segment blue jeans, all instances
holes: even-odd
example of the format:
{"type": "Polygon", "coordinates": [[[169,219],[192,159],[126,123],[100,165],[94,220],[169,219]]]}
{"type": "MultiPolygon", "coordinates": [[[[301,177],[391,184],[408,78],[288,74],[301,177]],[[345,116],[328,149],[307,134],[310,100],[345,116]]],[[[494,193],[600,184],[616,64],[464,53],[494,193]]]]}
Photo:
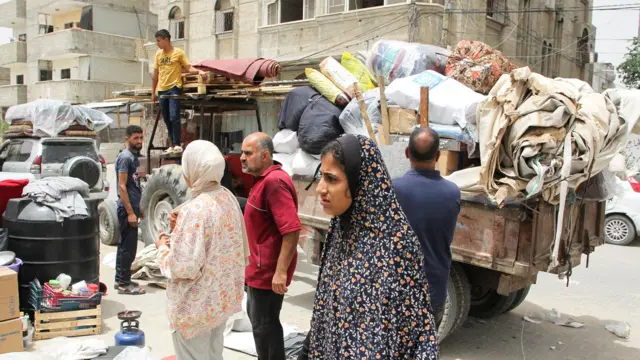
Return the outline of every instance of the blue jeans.
{"type": "Polygon", "coordinates": [[[173,99],[164,99],[160,97],[163,95],[181,95],[181,89],[175,86],[167,91],[158,91],[159,102],[162,112],[162,116],[167,128],[168,134],[173,146],[180,146],[181,142],[181,132],[180,109],[180,104],[179,100],[173,99]]]}

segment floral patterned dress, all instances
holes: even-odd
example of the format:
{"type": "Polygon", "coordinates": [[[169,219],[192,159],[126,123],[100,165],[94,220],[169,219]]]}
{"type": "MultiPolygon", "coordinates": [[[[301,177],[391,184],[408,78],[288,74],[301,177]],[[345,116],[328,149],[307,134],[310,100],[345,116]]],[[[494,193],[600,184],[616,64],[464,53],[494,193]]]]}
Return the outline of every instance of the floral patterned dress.
{"type": "Polygon", "coordinates": [[[348,233],[344,234],[338,217],[332,219],[322,257],[322,263],[315,300],[311,329],[309,359],[438,359],[439,353],[436,337],[436,327],[430,302],[427,279],[423,267],[423,257],[419,242],[399,204],[392,188],[389,175],[377,146],[367,138],[358,136],[361,145],[361,164],[357,189],[349,221],[348,233]]]}
{"type": "Polygon", "coordinates": [[[245,259],[244,240],[245,232],[240,208],[234,196],[229,192],[222,189],[201,194],[183,207],[180,211],[175,228],[171,236],[170,250],[165,247],[160,247],[164,254],[161,263],[161,272],[169,279],[167,291],[167,307],[172,329],[180,332],[185,339],[193,338],[226,323],[227,319],[241,310],[241,305],[244,293],[244,275],[245,259]]]}

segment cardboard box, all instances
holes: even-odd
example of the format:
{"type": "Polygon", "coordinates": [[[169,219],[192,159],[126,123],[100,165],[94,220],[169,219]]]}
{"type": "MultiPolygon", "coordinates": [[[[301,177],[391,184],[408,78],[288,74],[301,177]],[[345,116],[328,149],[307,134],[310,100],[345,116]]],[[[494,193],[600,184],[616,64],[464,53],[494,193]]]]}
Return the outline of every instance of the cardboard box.
{"type": "Polygon", "coordinates": [[[22,352],[23,350],[22,322],[20,318],[10,320],[1,322],[0,323],[0,354],[3,354],[15,352],[22,352]]]}
{"type": "Polygon", "coordinates": [[[418,124],[417,113],[415,110],[405,109],[400,107],[396,105],[392,105],[388,107],[389,115],[390,129],[390,133],[393,134],[410,135],[413,130],[414,126],[418,124]]]}
{"type": "Polygon", "coordinates": [[[460,153],[456,151],[451,151],[443,150],[445,151],[440,150],[440,157],[436,165],[437,170],[439,170],[442,176],[447,176],[456,171],[459,170],[459,157],[460,153]]]}
{"type": "Polygon", "coordinates": [[[18,280],[17,273],[10,269],[5,267],[0,267],[0,321],[3,321],[20,317],[18,291],[18,280]]]}

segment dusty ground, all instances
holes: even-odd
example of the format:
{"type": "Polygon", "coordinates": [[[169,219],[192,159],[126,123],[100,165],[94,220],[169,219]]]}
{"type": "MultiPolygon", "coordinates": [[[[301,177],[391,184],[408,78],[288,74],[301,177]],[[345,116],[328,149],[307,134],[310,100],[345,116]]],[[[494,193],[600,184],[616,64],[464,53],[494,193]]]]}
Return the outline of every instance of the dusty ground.
{"type": "MultiPolygon", "coordinates": [[[[634,330],[640,328],[640,273],[636,266],[640,253],[640,243],[630,247],[603,246],[592,256],[590,268],[581,267],[576,270],[568,289],[565,282],[547,274],[541,274],[524,304],[513,312],[485,322],[470,319],[462,330],[448,338],[442,347],[442,359],[448,360],[485,359],[525,359],[529,360],[576,359],[640,359],[640,335],[634,334],[634,330]],[[564,315],[586,324],[582,329],[566,328],[549,323],[535,324],[522,321],[524,315],[535,317],[554,308],[564,315]],[[603,326],[618,321],[628,321],[632,328],[631,340],[620,339],[605,330],[603,326]]],[[[102,338],[109,343],[113,343],[113,337],[119,326],[116,313],[127,309],[143,311],[141,325],[146,334],[147,343],[158,356],[172,355],[173,350],[168,323],[165,313],[165,297],[164,290],[147,287],[148,294],[141,296],[127,296],[110,293],[103,301],[104,331],[102,338]]],[[[298,267],[295,279],[285,300],[281,318],[284,323],[294,325],[305,331],[309,325],[317,267],[302,262],[298,267]]],[[[103,266],[101,270],[101,279],[111,287],[113,283],[113,269],[103,266]]],[[[225,359],[251,359],[251,357],[225,349],[225,359]]],[[[111,247],[102,247],[103,256],[116,250],[111,247]]]]}
{"type": "MultiPolygon", "coordinates": [[[[442,346],[442,360],[463,360],[472,359],[483,360],[522,359],[526,360],[585,359],[621,360],[640,359],[640,336],[635,329],[640,329],[640,271],[637,265],[640,258],[640,241],[626,247],[606,246],[601,247],[591,256],[590,269],[585,269],[584,264],[575,270],[569,287],[555,276],[542,273],[523,304],[512,312],[485,322],[470,319],[460,331],[448,338],[442,346]],[[567,328],[548,323],[534,324],[521,320],[524,315],[535,317],[554,308],[564,315],[586,324],[582,329],[567,328]],[[630,340],[622,340],[605,330],[605,325],[619,321],[627,321],[631,326],[632,331],[630,340]]],[[[173,355],[169,326],[165,313],[165,297],[164,290],[147,287],[148,294],[141,296],[127,296],[109,293],[103,301],[104,332],[100,337],[111,344],[120,325],[116,313],[126,309],[142,311],[141,326],[145,332],[147,343],[158,356],[173,355]]],[[[301,330],[308,330],[311,313],[317,268],[300,261],[294,281],[286,298],[281,317],[284,323],[295,325],[301,330]]],[[[103,265],[100,278],[112,289],[114,270],[103,265]]],[[[252,359],[248,356],[226,350],[225,359],[252,359]]],[[[114,247],[102,247],[102,256],[115,251],[114,247]]],[[[114,173],[111,165],[109,173],[114,173]]],[[[116,184],[113,178],[112,187],[116,184]]]]}

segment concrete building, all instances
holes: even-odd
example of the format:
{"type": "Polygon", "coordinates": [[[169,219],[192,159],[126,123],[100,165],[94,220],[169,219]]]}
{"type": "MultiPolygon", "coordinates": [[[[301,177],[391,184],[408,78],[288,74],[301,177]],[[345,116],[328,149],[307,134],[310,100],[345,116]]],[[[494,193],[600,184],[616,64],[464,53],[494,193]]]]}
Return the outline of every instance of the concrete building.
{"type": "MultiPolygon", "coordinates": [[[[461,39],[480,40],[500,50],[511,59],[521,65],[529,65],[536,71],[549,76],[575,77],[590,81],[587,64],[592,60],[595,43],[595,29],[591,24],[591,8],[594,0],[426,0],[422,2],[410,0],[156,0],[159,27],[171,30],[175,44],[185,50],[192,61],[216,58],[264,57],[278,59],[286,68],[282,78],[293,78],[301,74],[305,66],[316,65],[325,56],[338,56],[344,51],[366,51],[379,39],[383,38],[453,47],[461,39]]],[[[147,53],[151,61],[157,49],[154,44],[147,44],[147,53]]]]}
{"type": "Polygon", "coordinates": [[[616,78],[615,67],[610,63],[603,63],[597,62],[592,64],[593,66],[593,77],[591,82],[592,86],[595,91],[600,92],[610,88],[615,88],[614,82],[616,78]]]}
{"type": "Polygon", "coordinates": [[[152,39],[157,28],[157,16],[149,11],[149,0],[4,0],[0,0],[0,26],[13,28],[14,41],[0,46],[0,66],[10,69],[9,83],[0,87],[0,108],[43,98],[67,100],[76,103],[100,101],[111,96],[112,91],[141,86],[150,86],[150,78],[143,44],[152,39]]]}

